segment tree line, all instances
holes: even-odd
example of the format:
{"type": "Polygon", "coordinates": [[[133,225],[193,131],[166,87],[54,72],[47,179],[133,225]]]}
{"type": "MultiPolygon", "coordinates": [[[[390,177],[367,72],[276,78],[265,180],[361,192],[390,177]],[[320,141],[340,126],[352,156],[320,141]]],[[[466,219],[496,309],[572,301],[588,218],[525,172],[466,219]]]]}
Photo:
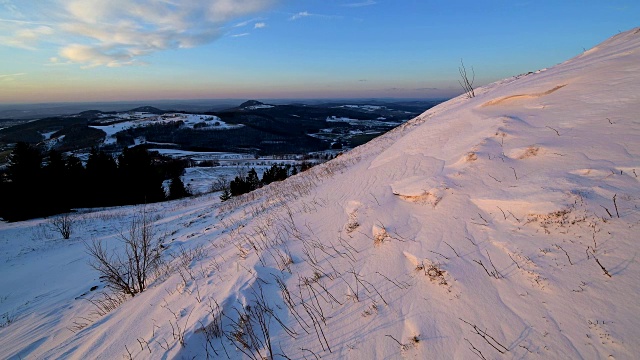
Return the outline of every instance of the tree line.
{"type": "Polygon", "coordinates": [[[163,157],[150,153],[145,149],[136,147],[124,149],[117,159],[107,153],[93,149],[90,154],[85,166],[79,158],[73,155],[66,156],[54,150],[44,153],[38,148],[20,141],[13,150],[8,168],[0,182],[0,217],[9,221],[15,221],[67,212],[72,208],[113,206],[148,203],[183,197],[189,195],[180,178],[184,171],[185,165],[182,161],[163,157]],[[170,178],[169,195],[164,192],[163,181],[170,178]]]}
{"type": "MultiPolygon", "coordinates": [[[[247,176],[237,176],[229,184],[229,186],[224,188],[220,198],[223,202],[231,198],[231,197],[241,195],[250,192],[273,182],[285,180],[287,177],[298,174],[298,167],[289,164],[283,165],[274,164],[263,173],[262,179],[259,178],[255,169],[253,168],[247,172],[247,176]]],[[[303,162],[300,166],[300,171],[304,171],[313,166],[311,163],[303,162]]]]}

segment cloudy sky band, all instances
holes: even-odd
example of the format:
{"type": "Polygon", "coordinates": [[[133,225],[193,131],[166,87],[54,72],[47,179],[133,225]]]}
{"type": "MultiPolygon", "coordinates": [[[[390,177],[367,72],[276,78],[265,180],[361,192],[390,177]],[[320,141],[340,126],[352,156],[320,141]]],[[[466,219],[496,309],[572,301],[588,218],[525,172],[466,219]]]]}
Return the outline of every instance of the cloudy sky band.
{"type": "Polygon", "coordinates": [[[307,0],[187,0],[178,1],[136,0],[0,0],[0,66],[5,74],[28,74],[12,78],[11,86],[0,87],[0,102],[83,100],[82,93],[98,93],[103,89],[104,96],[118,97],[110,93],[120,84],[120,92],[135,78],[140,97],[167,96],[174,88],[176,97],[190,97],[188,88],[193,87],[193,96],[224,96],[224,92],[245,93],[243,97],[266,94],[271,90],[280,97],[301,94],[320,97],[347,94],[354,96],[451,96],[459,92],[456,76],[458,59],[463,58],[478,71],[478,83],[485,83],[520,72],[533,71],[577,54],[620,30],[636,26],[640,5],[633,1],[617,0],[615,6],[598,1],[558,2],[547,0],[520,3],[459,1],[452,3],[427,2],[416,0],[327,0],[322,2],[307,0]],[[45,77],[57,81],[57,91],[47,90],[51,80],[43,81],[45,77]],[[200,80],[209,84],[209,90],[201,85],[200,80]]]}

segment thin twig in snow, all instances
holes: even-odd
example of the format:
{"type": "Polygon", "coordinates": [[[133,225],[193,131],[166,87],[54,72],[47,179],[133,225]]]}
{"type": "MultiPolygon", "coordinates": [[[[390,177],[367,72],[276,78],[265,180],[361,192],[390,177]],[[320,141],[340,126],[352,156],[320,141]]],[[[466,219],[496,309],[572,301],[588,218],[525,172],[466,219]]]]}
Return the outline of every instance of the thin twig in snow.
{"type": "Polygon", "coordinates": [[[457,257],[461,257],[460,256],[454,248],[449,244],[445,241],[443,242],[453,250],[457,257]]]}
{"type": "Polygon", "coordinates": [[[571,260],[568,253],[559,245],[555,244],[556,247],[564,252],[567,257],[569,261],[570,265],[574,265],[571,260]]]}
{"type": "Polygon", "coordinates": [[[516,181],[517,179],[518,181],[518,177],[516,171],[513,167],[509,167],[513,170],[516,181]]]}
{"type": "Polygon", "coordinates": [[[549,126],[545,126],[548,128],[556,132],[557,135],[560,136],[559,132],[555,129],[549,126]]]}

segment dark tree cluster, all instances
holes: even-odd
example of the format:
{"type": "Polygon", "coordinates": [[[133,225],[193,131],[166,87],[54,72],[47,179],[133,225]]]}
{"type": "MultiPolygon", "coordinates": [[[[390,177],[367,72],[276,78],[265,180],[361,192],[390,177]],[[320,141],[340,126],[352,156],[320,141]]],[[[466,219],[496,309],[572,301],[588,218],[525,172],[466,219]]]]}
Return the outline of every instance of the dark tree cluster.
{"type": "MultiPolygon", "coordinates": [[[[264,172],[262,180],[260,180],[254,167],[248,172],[246,177],[237,176],[229,184],[229,190],[227,194],[226,190],[220,198],[224,201],[232,196],[236,196],[244,194],[276,181],[281,181],[290,176],[297,174],[298,170],[296,166],[286,165],[279,165],[275,164],[264,172]]],[[[303,166],[308,163],[304,163],[301,167],[303,172],[311,166],[303,166]]]]}
{"type": "Polygon", "coordinates": [[[235,179],[230,182],[229,186],[231,195],[236,196],[250,192],[260,187],[260,182],[257,173],[254,167],[248,173],[246,177],[236,176],[235,179]]]}
{"type": "Polygon", "coordinates": [[[8,170],[0,183],[0,217],[9,221],[15,221],[65,212],[73,208],[111,206],[157,202],[167,199],[163,186],[164,179],[172,179],[168,198],[176,198],[189,195],[179,178],[185,167],[179,162],[153,156],[143,148],[125,148],[117,159],[101,151],[92,150],[85,167],[79,159],[73,155],[65,156],[53,150],[43,155],[38,148],[25,143],[18,143],[11,154],[8,170]]]}
{"type": "Polygon", "coordinates": [[[283,166],[279,166],[274,164],[271,168],[266,170],[263,174],[262,181],[262,185],[266,185],[276,181],[281,181],[285,179],[289,176],[289,169],[292,167],[289,165],[283,166]]]}

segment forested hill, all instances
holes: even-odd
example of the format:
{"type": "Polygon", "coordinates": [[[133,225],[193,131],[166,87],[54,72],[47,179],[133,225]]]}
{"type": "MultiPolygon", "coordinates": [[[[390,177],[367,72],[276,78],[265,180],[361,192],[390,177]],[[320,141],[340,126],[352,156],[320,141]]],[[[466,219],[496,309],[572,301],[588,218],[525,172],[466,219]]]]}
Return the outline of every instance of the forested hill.
{"type": "Polygon", "coordinates": [[[85,151],[93,147],[105,147],[105,151],[119,151],[128,146],[143,142],[163,144],[162,146],[186,150],[246,152],[264,154],[302,153],[327,149],[336,142],[352,147],[359,145],[375,136],[352,136],[355,135],[379,135],[442,101],[438,100],[428,100],[408,103],[387,103],[376,105],[341,103],[311,105],[270,105],[252,99],[236,107],[221,111],[202,112],[197,114],[176,110],[164,110],[149,106],[140,107],[124,112],[105,112],[98,110],[87,110],[74,115],[47,118],[18,124],[0,130],[0,150],[18,142],[23,142],[63,151],[85,151]],[[216,121],[206,122],[213,119],[235,126],[214,126],[216,121]],[[105,126],[122,127],[115,133],[111,133],[105,126]]]}

